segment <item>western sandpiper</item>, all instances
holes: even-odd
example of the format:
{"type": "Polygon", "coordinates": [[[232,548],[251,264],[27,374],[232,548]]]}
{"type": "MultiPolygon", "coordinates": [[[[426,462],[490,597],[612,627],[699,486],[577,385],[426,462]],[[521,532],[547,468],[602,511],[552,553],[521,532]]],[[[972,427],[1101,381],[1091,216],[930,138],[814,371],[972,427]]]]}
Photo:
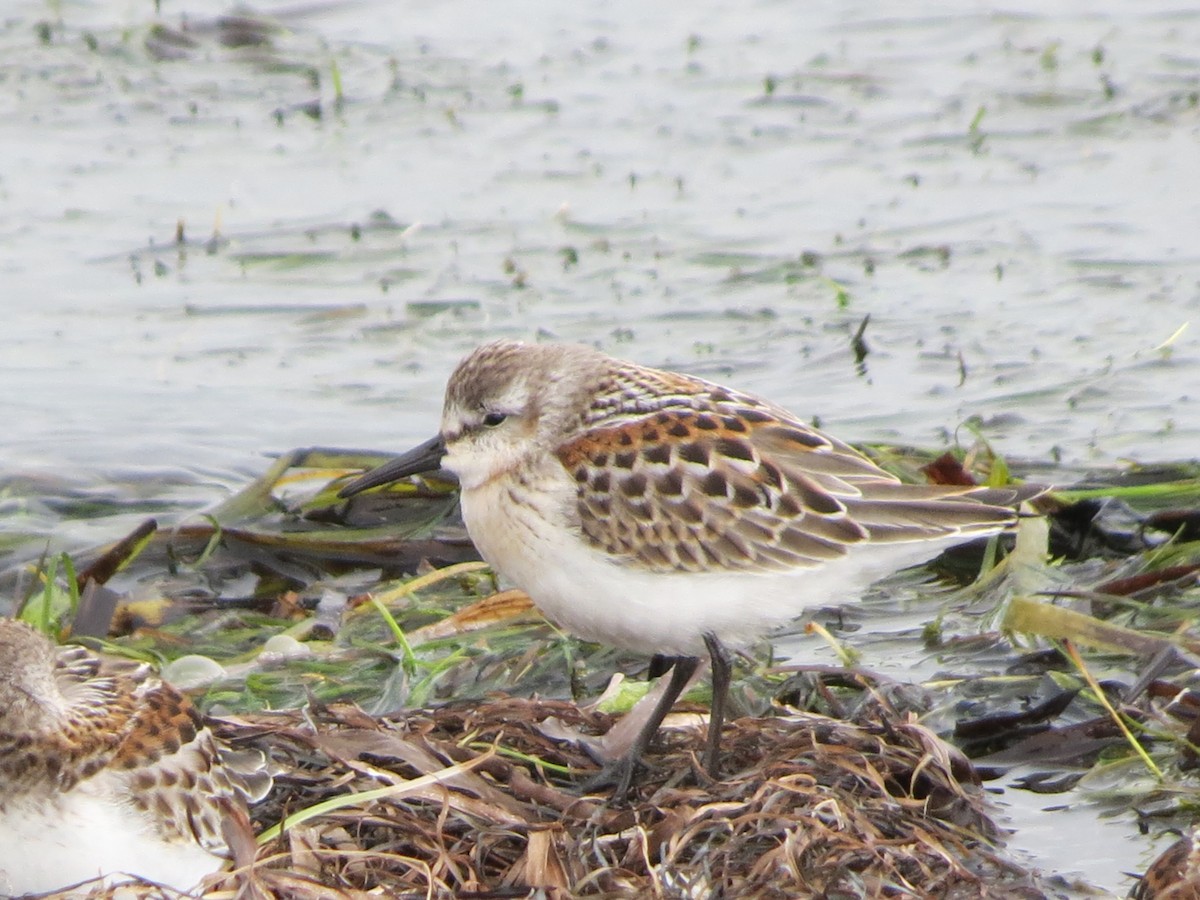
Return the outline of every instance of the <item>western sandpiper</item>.
{"type": "Polygon", "coordinates": [[[902,483],[859,452],[765,400],[687,375],[647,368],[578,345],[533,345],[504,340],[482,345],[461,362],[448,381],[439,436],[347,485],[343,496],[442,466],[459,477],[464,522],[481,555],[504,577],[526,591],[547,618],[581,638],[675,659],[667,690],[631,749],[608,773],[618,795],[626,794],[641,755],[706,650],[712,662],[713,700],[704,765],[715,775],[730,672],[726,645],[744,645],[814,606],[847,599],[890,572],[927,560],[950,545],[1013,526],[1015,491],[902,483]]]}
{"type": "Polygon", "coordinates": [[[96,887],[97,878],[108,884],[136,877],[186,892],[224,864],[232,829],[249,829],[247,799],[262,797],[271,782],[252,753],[236,753],[219,743],[186,696],[153,676],[145,665],[104,661],[82,647],[55,647],[44,635],[21,622],[0,619],[0,895],[66,890],[89,881],[81,891],[96,887]]]}

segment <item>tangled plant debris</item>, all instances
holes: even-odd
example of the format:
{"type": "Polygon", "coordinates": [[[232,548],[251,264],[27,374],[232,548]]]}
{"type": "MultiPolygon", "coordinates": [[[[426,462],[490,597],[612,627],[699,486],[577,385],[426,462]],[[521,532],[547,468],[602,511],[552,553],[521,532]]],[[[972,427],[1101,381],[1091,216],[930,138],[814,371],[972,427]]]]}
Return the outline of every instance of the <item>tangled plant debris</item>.
{"type": "MultiPolygon", "coordinates": [[[[165,664],[167,677],[187,685],[230,741],[266,751],[276,767],[276,790],[255,812],[262,843],[237,849],[236,870],[210,884],[207,896],[456,896],[1010,897],[1060,895],[1061,883],[1035,875],[1006,854],[964,751],[986,780],[1023,765],[1021,788],[1041,792],[1077,791],[1100,811],[1135,811],[1149,832],[1187,824],[1200,798],[1194,776],[1200,705],[1189,682],[1196,667],[1199,473],[1186,467],[1116,475],[1059,493],[1049,507],[1051,566],[1010,556],[1005,578],[986,577],[968,590],[921,589],[925,647],[941,664],[936,676],[919,686],[844,667],[774,665],[768,655],[741,656],[734,694],[742,715],[724,731],[728,777],[714,783],[698,771],[702,716],[681,710],[649,757],[650,773],[629,807],[583,792],[597,744],[645,691],[640,679],[608,681],[614,671],[637,675],[647,661],[576,641],[546,625],[519,592],[498,591],[455,518],[453,487],[434,478],[341,504],[330,477],[371,464],[363,455],[304,449],[284,456],[261,479],[201,518],[191,516],[168,528],[149,521],[112,547],[49,559],[37,556],[38,535],[8,542],[0,583],[22,601],[20,614],[61,636],[116,635],[103,648],[165,664]]],[[[870,629],[859,620],[888,613],[865,603],[820,628],[830,639],[870,648],[870,629]]],[[[1139,887],[1143,900],[1175,896],[1191,870],[1180,864],[1139,887]]],[[[913,458],[881,450],[893,468],[914,474],[913,458]]],[[[109,894],[159,896],[158,888],[121,886],[109,894]]],[[[956,575],[955,557],[946,557],[938,569],[956,575]]]]}

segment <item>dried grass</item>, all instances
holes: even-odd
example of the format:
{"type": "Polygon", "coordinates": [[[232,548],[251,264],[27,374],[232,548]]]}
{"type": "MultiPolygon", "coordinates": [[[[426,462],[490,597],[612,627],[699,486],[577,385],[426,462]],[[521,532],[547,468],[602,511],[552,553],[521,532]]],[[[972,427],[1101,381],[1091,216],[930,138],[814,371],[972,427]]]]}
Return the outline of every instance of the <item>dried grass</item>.
{"type": "Polygon", "coordinates": [[[503,697],[418,711],[396,720],[376,720],[351,705],[219,720],[221,732],[230,742],[267,751],[277,768],[276,788],[254,814],[261,830],[327,801],[362,797],[260,839],[256,861],[215,882],[204,897],[357,898],[643,897],[678,898],[1041,897],[1033,877],[998,854],[993,828],[967,761],[921,726],[909,721],[849,723],[801,714],[733,721],[723,734],[728,778],[714,783],[697,772],[702,735],[692,727],[668,731],[631,806],[608,806],[603,796],[580,796],[578,785],[597,768],[582,749],[544,735],[543,722],[601,733],[611,725],[611,717],[558,701],[534,701],[503,697]],[[571,777],[512,758],[513,754],[571,769],[571,777]]]}

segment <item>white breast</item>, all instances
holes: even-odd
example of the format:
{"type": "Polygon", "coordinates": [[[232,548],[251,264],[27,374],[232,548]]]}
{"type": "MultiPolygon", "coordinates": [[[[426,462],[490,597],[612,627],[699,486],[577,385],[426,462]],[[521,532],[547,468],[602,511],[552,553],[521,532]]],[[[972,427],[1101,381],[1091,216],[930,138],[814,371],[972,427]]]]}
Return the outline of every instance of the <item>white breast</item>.
{"type": "MultiPolygon", "coordinates": [[[[87,782],[65,794],[9,800],[0,811],[0,893],[10,896],[57,890],[104,876],[106,884],[118,883],[133,875],[185,892],[197,886],[204,876],[219,869],[224,861],[191,842],[166,842],[155,832],[150,821],[135,809],[120,802],[103,789],[103,775],[99,775],[100,786],[87,782]]],[[[91,885],[78,893],[85,896],[91,885]]]]}

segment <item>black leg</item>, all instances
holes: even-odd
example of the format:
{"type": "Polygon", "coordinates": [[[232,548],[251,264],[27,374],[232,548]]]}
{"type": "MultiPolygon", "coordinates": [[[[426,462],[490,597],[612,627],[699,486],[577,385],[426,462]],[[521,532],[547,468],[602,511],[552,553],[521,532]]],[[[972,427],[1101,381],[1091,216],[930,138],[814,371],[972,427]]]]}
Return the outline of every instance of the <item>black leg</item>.
{"type": "Polygon", "coordinates": [[[642,757],[662,722],[697,669],[700,660],[695,657],[673,657],[670,681],[646,722],[626,754],[608,766],[585,786],[585,790],[613,784],[613,800],[622,801],[627,797],[642,757]]]}
{"type": "Polygon", "coordinates": [[[650,681],[660,677],[666,673],[671,667],[675,663],[676,657],[660,654],[655,654],[651,659],[648,666],[647,677],[650,681]]]}
{"type": "Polygon", "coordinates": [[[723,727],[731,677],[731,663],[729,655],[717,637],[711,633],[706,633],[703,638],[710,654],[712,678],[712,692],[711,713],[705,753],[703,764],[710,777],[719,780],[719,755],[721,732],[723,727]]]}

